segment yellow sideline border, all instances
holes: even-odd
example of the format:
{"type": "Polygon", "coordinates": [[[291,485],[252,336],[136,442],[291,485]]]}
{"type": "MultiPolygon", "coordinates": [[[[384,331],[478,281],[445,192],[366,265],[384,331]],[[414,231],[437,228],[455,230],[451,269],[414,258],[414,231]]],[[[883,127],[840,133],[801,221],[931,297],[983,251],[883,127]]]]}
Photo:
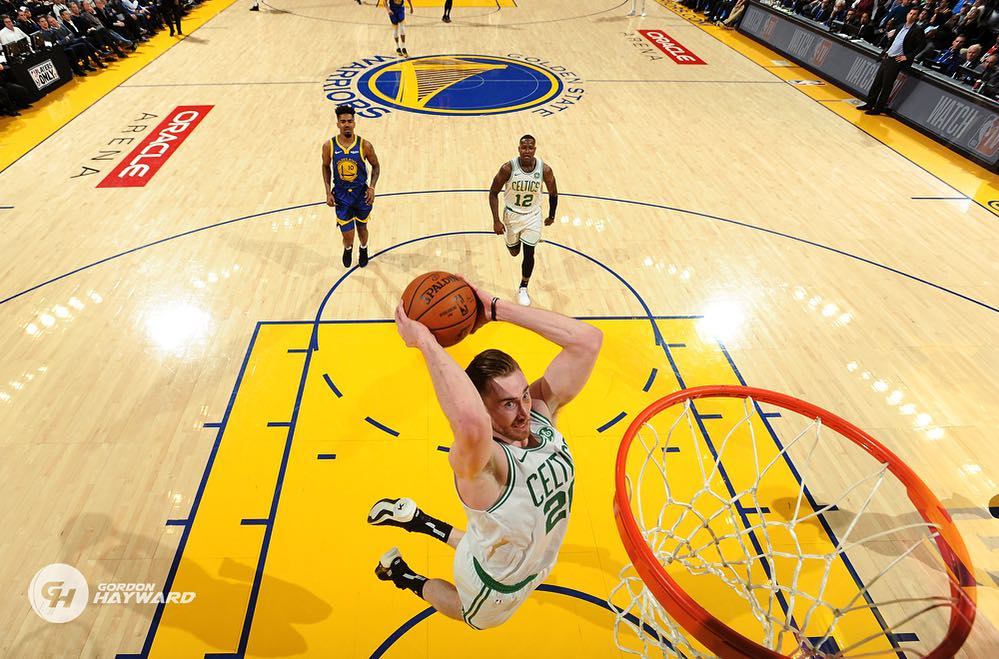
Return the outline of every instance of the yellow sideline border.
{"type": "MultiPolygon", "coordinates": [[[[856,98],[853,94],[787,60],[784,56],[733,30],[726,29],[707,23],[702,15],[671,0],[654,0],[660,5],[678,15],[783,80],[820,81],[821,85],[793,85],[796,89],[854,125],[872,137],[991,211],[994,215],[999,215],[999,176],[982,167],[914,129],[890,117],[866,115],[849,102],[856,98]]],[[[945,202],[969,204],[966,200],[945,202]]]]}
{"type": "MultiPolygon", "coordinates": [[[[166,31],[160,31],[147,42],[139,45],[138,49],[125,58],[96,73],[91,73],[85,78],[74,78],[58,89],[36,102],[33,108],[23,112],[21,117],[0,119],[0,173],[5,169],[142,69],[185,37],[170,37],[166,31]]],[[[187,35],[194,32],[237,0],[207,0],[183,18],[182,27],[187,35]]]]}

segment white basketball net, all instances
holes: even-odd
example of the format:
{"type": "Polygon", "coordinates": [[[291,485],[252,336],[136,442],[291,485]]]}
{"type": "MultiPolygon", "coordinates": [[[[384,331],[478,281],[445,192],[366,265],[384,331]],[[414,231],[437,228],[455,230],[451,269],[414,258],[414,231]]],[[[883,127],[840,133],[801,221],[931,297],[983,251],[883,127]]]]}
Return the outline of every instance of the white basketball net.
{"type": "MultiPolygon", "coordinates": [[[[885,585],[894,579],[906,579],[899,566],[922,546],[920,557],[929,554],[925,543],[937,533],[916,514],[891,516],[890,520],[908,522],[885,530],[883,516],[874,511],[878,493],[899,485],[884,465],[874,464],[876,470],[844,488],[839,496],[814,510],[809,499],[811,486],[801,477],[796,497],[784,499],[790,510],[782,520],[765,513],[767,501],[760,492],[770,473],[787,468],[790,450],[801,473],[820,455],[844,454],[844,445],[862,451],[829,429],[825,445],[822,420],[801,418],[807,423],[779,448],[762,428],[758,407],[751,398],[741,399],[743,415],[714,446],[715,456],[703,440],[690,400],[659,413],[638,432],[631,447],[627,472],[633,513],[644,538],[661,564],[679,582],[692,597],[727,625],[736,612],[715,610],[697,591],[704,585],[738,594],[743,622],[739,632],[766,647],[793,657],[923,656],[935,646],[928,638],[914,647],[907,644],[901,656],[897,646],[886,653],[884,645],[895,630],[913,630],[912,621],[940,608],[948,612],[953,603],[945,580],[918,597],[885,585]],[[845,553],[891,538],[897,548],[863,575],[863,583],[849,599],[829,592],[830,575],[842,566],[845,553]],[[671,465],[676,463],[678,447],[695,452],[703,488],[677,494],[670,481],[671,465]],[[828,651],[838,627],[852,615],[872,616],[876,606],[879,624],[874,633],[828,651]],[[805,542],[802,531],[815,530],[821,515],[837,513],[836,544],[826,535],[827,552],[813,553],[816,543],[805,542]],[[739,460],[744,471],[751,460],[756,477],[733,494],[731,480],[722,476],[726,465],[739,460]],[[672,423],[663,437],[650,423],[672,423]],[[868,516],[877,516],[873,534],[863,520],[868,516]],[[766,441],[773,447],[765,456],[756,448],[766,441]],[[851,511],[841,512],[848,498],[851,511]]],[[[616,609],[615,642],[620,650],[632,654],[671,657],[713,657],[672,619],[630,564],[623,568],[609,600],[616,609]]],[[[940,639],[947,617],[936,611],[932,624],[920,626],[922,638],[928,629],[940,639]]],[[[686,472],[676,479],[691,482],[689,460],[686,472]]]]}

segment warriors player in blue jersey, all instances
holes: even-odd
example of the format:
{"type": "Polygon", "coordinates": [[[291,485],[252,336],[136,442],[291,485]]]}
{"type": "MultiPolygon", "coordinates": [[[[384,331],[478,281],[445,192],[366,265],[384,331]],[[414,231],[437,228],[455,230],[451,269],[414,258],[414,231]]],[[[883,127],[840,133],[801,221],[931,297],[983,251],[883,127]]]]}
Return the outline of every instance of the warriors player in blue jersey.
{"type": "Polygon", "coordinates": [[[368,262],[368,232],[367,225],[375,195],[375,187],[380,174],[380,166],[372,144],[355,133],[355,111],[350,105],[341,105],[336,108],[338,135],[325,142],[322,149],[323,173],[327,205],[335,208],[338,225],[342,233],[344,249],[342,260],[344,266],[349,267],[352,262],[352,250],[356,226],[360,244],[358,266],[365,267],[368,262]],[[370,179],[366,162],[370,165],[370,179]]]}
{"type": "MultiPolygon", "coordinates": [[[[406,48],[405,25],[405,11],[404,0],[386,0],[386,7],[391,22],[394,28],[393,33],[397,48],[396,49],[397,54],[408,57],[408,52],[406,48]]],[[[411,13],[416,11],[413,6],[412,0],[408,0],[411,13]]]]}
{"type": "Polygon", "coordinates": [[[401,303],[396,311],[397,330],[406,345],[421,351],[439,404],[450,425],[454,439],[448,455],[455,488],[467,515],[467,528],[459,529],[422,511],[411,498],[381,499],[369,511],[368,524],[402,527],[406,531],[426,534],[454,548],[453,581],[430,579],[412,570],[395,548],[384,554],[376,567],[376,576],[424,599],[445,616],[463,621],[476,630],[494,627],[507,621],[552,570],[566,533],[573,502],[574,463],[568,444],[556,424],[560,411],[581,392],[597,361],[603,334],[590,324],[552,312],[511,303],[474,288],[479,308],[476,329],[489,320],[504,321],[533,332],[555,344],[560,349],[541,377],[530,383],[512,356],[494,348],[478,354],[463,371],[424,325],[407,317],[401,303]]]}

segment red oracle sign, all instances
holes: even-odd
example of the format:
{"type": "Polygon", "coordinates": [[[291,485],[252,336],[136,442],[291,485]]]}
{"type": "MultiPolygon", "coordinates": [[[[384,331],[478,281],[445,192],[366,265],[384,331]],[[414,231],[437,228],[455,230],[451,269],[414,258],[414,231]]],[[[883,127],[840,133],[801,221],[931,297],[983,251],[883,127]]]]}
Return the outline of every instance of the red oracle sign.
{"type": "Polygon", "coordinates": [[[639,33],[668,56],[675,62],[682,65],[704,65],[706,63],[667,34],[659,30],[638,30],[639,33]]]}
{"type": "Polygon", "coordinates": [[[98,188],[144,187],[212,108],[214,106],[178,106],[121,162],[98,184],[98,188]]]}

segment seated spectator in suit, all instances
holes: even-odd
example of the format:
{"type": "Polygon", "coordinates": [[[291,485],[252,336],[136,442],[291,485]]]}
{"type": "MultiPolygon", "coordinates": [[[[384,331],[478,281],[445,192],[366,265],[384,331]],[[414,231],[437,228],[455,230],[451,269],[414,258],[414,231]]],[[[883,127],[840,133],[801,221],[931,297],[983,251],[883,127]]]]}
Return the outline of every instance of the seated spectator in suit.
{"type": "Polygon", "coordinates": [[[25,34],[29,35],[39,30],[37,26],[32,19],[32,16],[29,10],[25,7],[21,7],[18,11],[15,25],[21,29],[25,34]]]}
{"type": "Polygon", "coordinates": [[[107,68],[91,44],[84,39],[77,37],[68,29],[53,18],[42,16],[37,20],[46,41],[63,47],[71,64],[74,74],[81,77],[86,77],[86,71],[92,71],[96,70],[88,61],[101,68],[107,68]]]}
{"type": "Polygon", "coordinates": [[[865,12],[861,14],[858,24],[859,25],[858,36],[859,38],[872,44],[876,43],[882,38],[875,23],[871,21],[871,17],[869,13],[865,12]]]}
{"type": "Polygon", "coordinates": [[[74,2],[70,2],[70,10],[62,12],[62,22],[65,27],[77,35],[86,39],[95,49],[104,54],[114,53],[118,58],[126,58],[126,53],[114,41],[102,26],[95,26],[80,15],[79,6],[74,2]]]}
{"type": "Polygon", "coordinates": [[[80,16],[91,25],[94,29],[103,30],[119,45],[133,51],[137,48],[134,43],[103,23],[100,18],[96,13],[92,4],[87,0],[83,0],[80,6],[80,16]]]}
{"type": "Polygon", "coordinates": [[[917,18],[916,24],[924,29],[924,30],[930,26],[930,22],[931,14],[929,10],[924,6],[921,10],[917,18]]]}
{"type": "Polygon", "coordinates": [[[808,18],[812,18],[821,8],[823,0],[812,0],[809,2],[803,3],[799,13],[808,18]]]}
{"type": "MultiPolygon", "coordinates": [[[[162,12],[157,11],[154,6],[143,6],[136,0],[116,0],[119,8],[123,11],[129,13],[139,21],[141,26],[152,33],[155,25],[162,25],[163,21],[162,12]]],[[[165,4],[160,0],[160,6],[165,4]]]]}
{"type": "Polygon", "coordinates": [[[979,93],[994,99],[999,95],[999,71],[994,71],[988,78],[984,79],[978,89],[979,93]]]}
{"type": "Polygon", "coordinates": [[[19,28],[15,25],[13,19],[8,15],[2,16],[3,27],[0,31],[0,45],[6,45],[24,39],[28,39],[27,35],[19,28]]]}
{"type": "Polygon", "coordinates": [[[963,51],[963,56],[958,65],[952,77],[958,81],[967,84],[972,84],[978,77],[974,71],[981,62],[981,46],[978,44],[974,44],[963,51]]]}
{"type": "Polygon", "coordinates": [[[997,71],[997,63],[999,63],[999,56],[995,55],[983,56],[978,66],[974,70],[978,77],[978,79],[984,80],[992,76],[997,71]]]}
{"type": "Polygon", "coordinates": [[[931,67],[938,70],[945,75],[951,76],[955,73],[957,66],[961,63],[962,59],[961,51],[966,39],[963,36],[957,36],[952,43],[950,48],[941,52],[931,60],[924,62],[936,65],[931,67]]]}
{"type": "Polygon", "coordinates": [[[148,41],[148,37],[144,36],[142,31],[137,21],[128,15],[117,12],[104,0],[96,0],[94,10],[96,14],[101,21],[108,29],[127,35],[132,42],[141,41],[148,41]]]}
{"type": "Polygon", "coordinates": [[[845,22],[846,14],[847,12],[845,0],[836,0],[834,5],[829,15],[824,22],[827,26],[831,26],[833,21],[845,22]]]}
{"type": "Polygon", "coordinates": [[[958,64],[967,68],[974,69],[980,63],[982,51],[982,46],[976,43],[965,49],[962,53],[964,57],[958,64]]]}
{"type": "Polygon", "coordinates": [[[833,4],[833,0],[823,0],[822,4],[812,17],[814,21],[822,23],[828,21],[832,14],[834,5],[833,4]]]}

